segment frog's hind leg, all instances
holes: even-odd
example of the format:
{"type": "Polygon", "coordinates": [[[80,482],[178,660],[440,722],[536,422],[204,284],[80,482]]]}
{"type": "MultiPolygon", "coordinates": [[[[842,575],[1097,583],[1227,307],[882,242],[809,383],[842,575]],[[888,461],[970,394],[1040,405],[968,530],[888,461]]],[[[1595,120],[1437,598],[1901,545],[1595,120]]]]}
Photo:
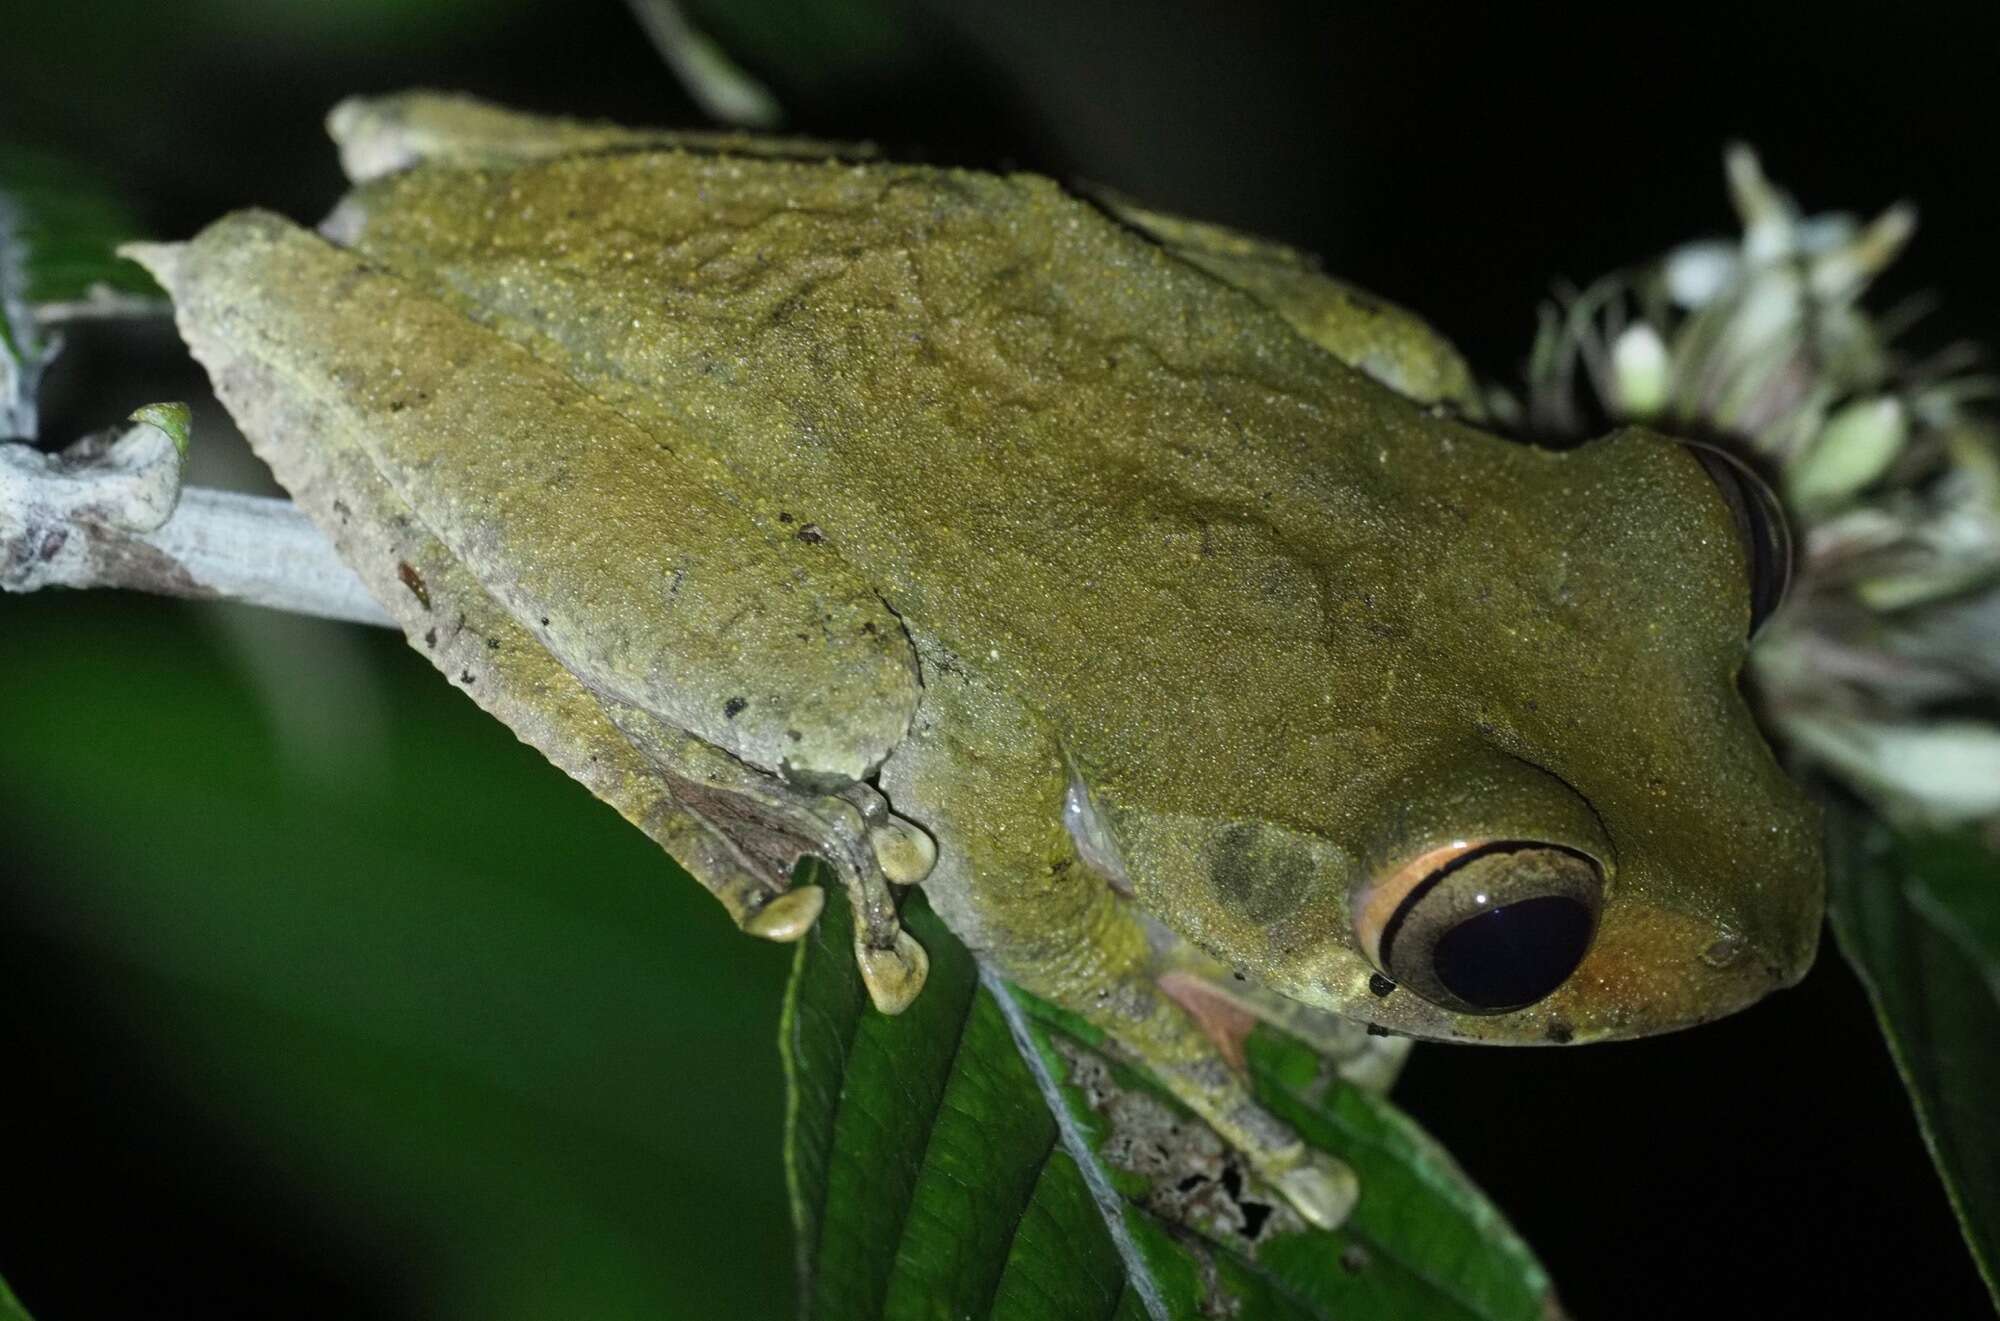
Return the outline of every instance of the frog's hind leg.
{"type": "MultiPolygon", "coordinates": [[[[370,277],[363,265],[271,217],[237,216],[190,245],[155,245],[138,253],[173,295],[180,331],[259,454],[418,649],[467,695],[662,846],[719,899],[742,930],[773,940],[794,940],[808,932],[825,900],[818,888],[790,886],[793,864],[808,853],[829,856],[857,905],[858,952],[875,1003],[891,1012],[907,1005],[923,983],[924,955],[896,920],[890,882],[913,882],[927,869],[929,840],[854,783],[831,797],[795,787],[609,694],[601,674],[580,674],[528,626],[550,619],[507,607],[386,475],[361,438],[388,417],[360,407],[355,390],[317,391],[300,384],[328,374],[321,343],[347,344],[345,374],[404,378],[399,359],[379,342],[391,320],[361,314],[342,297],[370,277]],[[295,314],[310,307],[328,313],[321,327],[298,325],[295,314]]],[[[906,641],[873,593],[838,587],[833,594],[871,615],[868,654],[886,662],[887,689],[833,704],[858,720],[813,720],[811,709],[784,710],[805,749],[831,748],[828,759],[803,758],[808,769],[833,778],[840,765],[867,766],[872,744],[894,742],[915,702],[915,676],[906,641]]],[[[395,323],[407,332],[440,310],[407,290],[389,301],[403,309],[395,323]]],[[[809,584],[785,578],[776,594],[796,602],[819,600],[809,584]]],[[[754,559],[724,527],[720,560],[754,559]]],[[[854,672],[837,668],[809,689],[829,693],[854,672]]],[[[508,378],[518,384],[541,371],[525,358],[513,363],[508,378]]],[[[444,325],[442,339],[471,333],[444,325]]]]}
{"type": "Polygon", "coordinates": [[[527,114],[460,94],[419,91],[344,99],[327,115],[326,128],[339,150],[343,172],[356,184],[432,161],[448,166],[497,168],[593,152],[672,149],[812,162],[867,159],[878,155],[873,146],[758,133],[630,129],[602,122],[527,114]]]}
{"type": "Polygon", "coordinates": [[[1187,1009],[1164,990],[1159,979],[1185,966],[1169,937],[1083,859],[1062,820],[1070,774],[1059,749],[1022,709],[990,690],[973,693],[970,680],[935,666],[911,737],[883,768],[882,781],[902,809],[918,814],[937,837],[940,862],[925,891],[946,923],[1005,977],[1087,1020],[1144,1067],[1233,1147],[1312,1224],[1330,1227],[1343,1221],[1358,1194],[1348,1166],[1308,1145],[1255,1099],[1245,1078],[1187,1009]]]}
{"type": "Polygon", "coordinates": [[[685,777],[668,774],[610,719],[604,704],[527,631],[419,520],[322,403],[297,389],[245,339],[230,333],[226,313],[211,313],[202,290],[189,291],[180,278],[185,245],[157,245],[141,255],[176,298],[182,332],[212,375],[218,394],[300,507],[323,530],[416,649],[481,707],[660,845],[720,901],[741,928],[770,939],[796,939],[808,931],[824,900],[817,887],[788,888],[786,869],[747,850],[685,777]]]}

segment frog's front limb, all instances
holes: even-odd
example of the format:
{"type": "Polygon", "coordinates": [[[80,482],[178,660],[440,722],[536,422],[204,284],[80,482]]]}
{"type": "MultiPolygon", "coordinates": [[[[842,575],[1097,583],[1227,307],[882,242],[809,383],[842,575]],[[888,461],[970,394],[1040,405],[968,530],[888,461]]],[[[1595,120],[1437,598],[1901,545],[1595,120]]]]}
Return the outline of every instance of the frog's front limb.
{"type": "Polygon", "coordinates": [[[1296,1133],[1256,1101],[1239,1070],[1231,1065],[1198,1020],[1160,984],[1172,967],[1145,938],[1145,925],[1132,904],[1099,882],[1088,906],[1100,911],[1081,915],[1093,938],[1076,943],[1071,957],[1045,962],[997,959],[1017,982],[1086,1018],[1152,1072],[1171,1092],[1241,1152],[1255,1172],[1278,1189],[1304,1218],[1325,1229],[1343,1223],[1359,1193],[1356,1177],[1344,1163],[1307,1145],[1296,1133]]]}
{"type": "Polygon", "coordinates": [[[1158,979],[1187,966],[1137,907],[1084,862],[1063,824],[1062,806],[1070,778],[1059,749],[1016,704],[962,676],[934,666],[912,736],[884,767],[881,783],[901,809],[917,814],[938,839],[939,867],[925,888],[934,908],[982,958],[1026,989],[1084,1018],[1144,1067],[1228,1142],[1311,1223],[1330,1227],[1343,1221],[1359,1192],[1351,1169],[1309,1145],[1256,1101],[1245,1080],[1192,1015],[1163,990],[1158,979]]]}
{"type": "Polygon", "coordinates": [[[1180,940],[1171,960],[1177,967],[1159,979],[1163,990],[1193,1016],[1232,1064],[1242,1065],[1244,1039],[1255,1023],[1264,1022],[1305,1043],[1329,1065],[1344,1083],[1384,1095],[1399,1075],[1413,1043],[1410,1037],[1379,1034],[1365,1024],[1301,1003],[1239,976],[1180,940]]]}

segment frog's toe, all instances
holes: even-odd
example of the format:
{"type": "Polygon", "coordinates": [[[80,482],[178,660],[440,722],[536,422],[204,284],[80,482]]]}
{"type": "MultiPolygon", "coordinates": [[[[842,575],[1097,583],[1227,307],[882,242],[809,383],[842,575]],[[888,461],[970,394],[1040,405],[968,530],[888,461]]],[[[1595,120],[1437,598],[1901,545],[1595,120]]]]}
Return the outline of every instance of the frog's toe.
{"type": "Polygon", "coordinates": [[[928,876],[937,861],[937,847],[931,837],[919,827],[899,817],[888,816],[884,821],[870,826],[869,839],[874,855],[884,877],[892,883],[905,886],[918,884],[928,876]]]}
{"type": "Polygon", "coordinates": [[[1337,1229],[1350,1215],[1359,1195],[1358,1180],[1352,1169],[1342,1162],[1316,1149],[1305,1148],[1290,1167],[1269,1172],[1266,1176],[1303,1218],[1320,1230],[1337,1229]]]}
{"type": "Polygon", "coordinates": [[[864,782],[855,782],[833,796],[858,814],[877,868],[884,879],[898,885],[916,885],[927,877],[936,862],[937,852],[935,842],[922,828],[890,811],[887,800],[877,787],[864,782]]]}
{"type": "Polygon", "coordinates": [[[855,950],[863,980],[875,1008],[885,1014],[895,1015],[909,1007],[923,987],[928,971],[928,956],[920,944],[906,932],[898,929],[892,945],[885,948],[872,946],[857,939],[855,950]]]}
{"type": "Polygon", "coordinates": [[[798,941],[811,929],[824,907],[825,893],[819,886],[805,885],[790,889],[774,896],[755,911],[740,919],[739,925],[746,933],[767,940],[782,943],[798,941]]]}

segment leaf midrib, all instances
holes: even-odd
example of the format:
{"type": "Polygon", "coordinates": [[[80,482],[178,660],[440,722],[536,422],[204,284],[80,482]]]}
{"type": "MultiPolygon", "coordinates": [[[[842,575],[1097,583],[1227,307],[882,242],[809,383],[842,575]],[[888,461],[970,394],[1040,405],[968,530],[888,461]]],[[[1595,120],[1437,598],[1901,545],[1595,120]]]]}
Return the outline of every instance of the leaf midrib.
{"type": "Polygon", "coordinates": [[[1124,1221],[1126,1201],[1110,1184],[1094,1152],[1079,1131],[1056,1082],[1034,1042],[1027,1017],[1003,980],[982,961],[978,965],[978,984],[994,998],[1016,1049],[1056,1125],[1058,1141],[1077,1165],[1124,1268],[1127,1286],[1136,1290],[1152,1321],[1172,1321],[1160,1288],[1124,1221]]]}

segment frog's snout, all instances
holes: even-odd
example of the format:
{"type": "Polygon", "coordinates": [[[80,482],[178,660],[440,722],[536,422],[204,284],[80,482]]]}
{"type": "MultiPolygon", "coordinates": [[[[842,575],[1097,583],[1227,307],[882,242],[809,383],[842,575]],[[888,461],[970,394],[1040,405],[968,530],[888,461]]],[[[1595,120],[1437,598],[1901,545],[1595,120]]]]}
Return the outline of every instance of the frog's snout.
{"type": "Polygon", "coordinates": [[[1551,1040],[1584,1042],[1638,1037],[1692,1026],[1733,1014],[1802,979],[1814,960],[1818,938],[1817,910],[1768,927],[1752,927],[1738,918],[1713,919],[1659,906],[1634,905],[1606,921],[1591,952],[1569,985],[1523,1016],[1564,1024],[1566,1033],[1551,1040]]]}
{"type": "Polygon", "coordinates": [[[1702,947],[1696,958],[1701,965],[1716,972],[1762,979],[1768,991],[1784,989],[1801,980],[1815,961],[1818,929],[1815,923],[1810,938],[1789,949],[1757,947],[1739,931],[1727,925],[1718,928],[1714,938],[1702,947]]]}

